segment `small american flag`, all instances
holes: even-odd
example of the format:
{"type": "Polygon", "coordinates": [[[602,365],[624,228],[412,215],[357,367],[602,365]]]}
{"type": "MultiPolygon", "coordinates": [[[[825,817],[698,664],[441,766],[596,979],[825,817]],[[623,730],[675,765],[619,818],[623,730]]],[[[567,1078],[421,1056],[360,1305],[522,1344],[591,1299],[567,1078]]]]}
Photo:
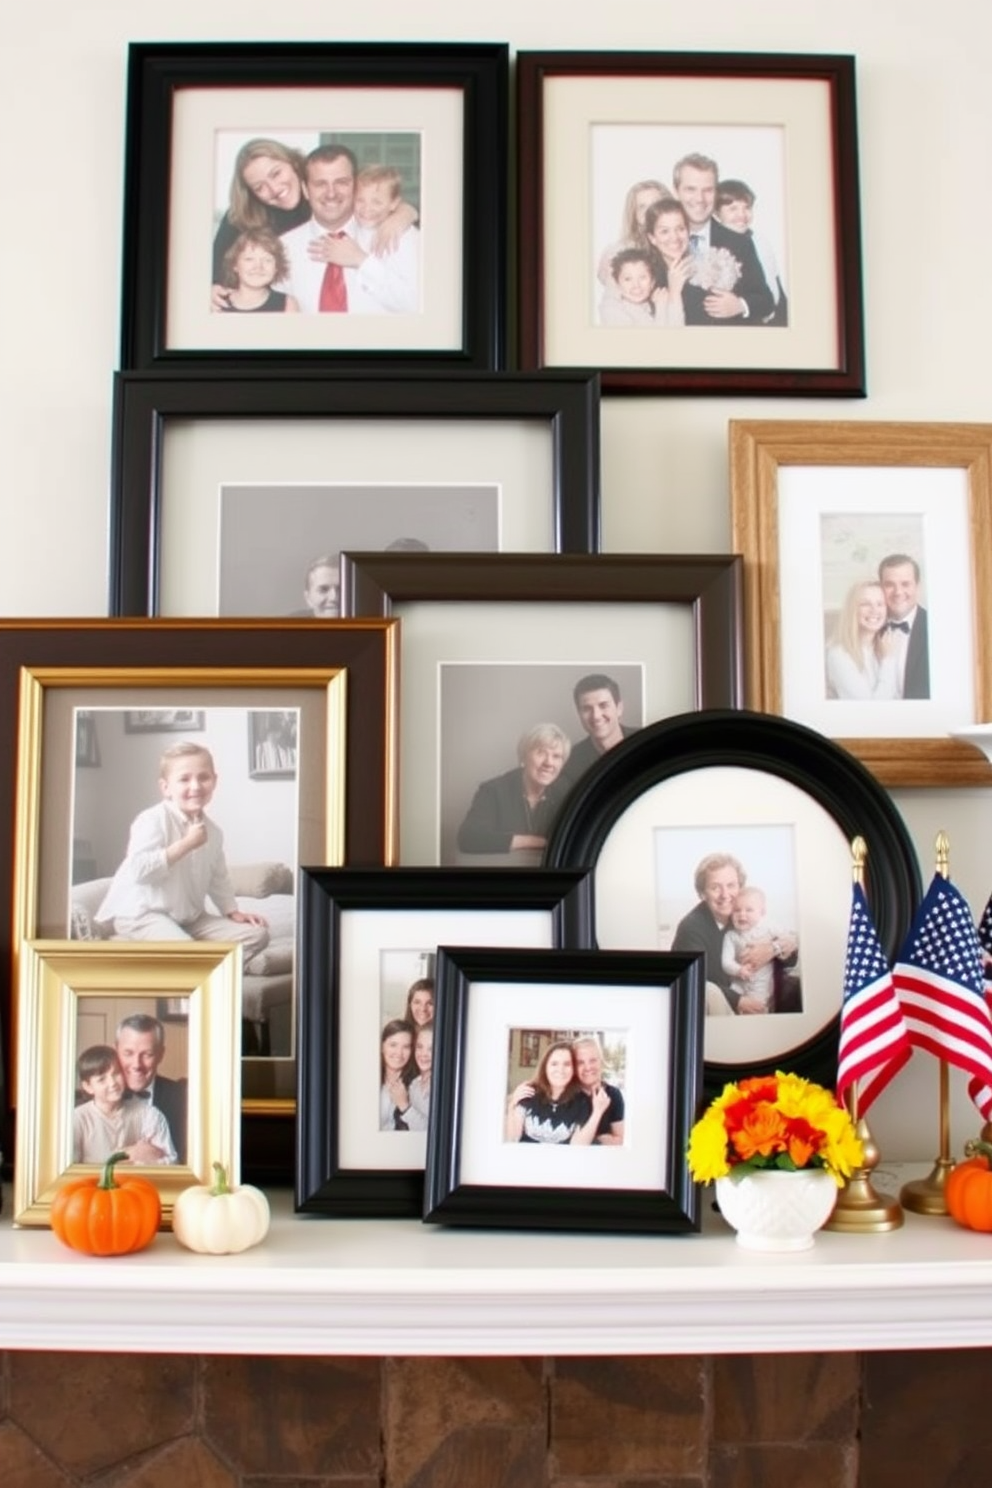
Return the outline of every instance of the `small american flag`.
{"type": "Polygon", "coordinates": [[[985,995],[982,949],[969,906],[955,886],[940,874],[936,874],[918,911],[892,974],[905,1015],[911,1044],[924,1049],[971,1075],[968,1093],[986,1120],[992,1112],[992,1016],[985,995]]]}
{"type": "Polygon", "coordinates": [[[858,1113],[863,1116],[873,1101],[910,1058],[911,1046],[903,1011],[895,991],[889,963],[883,951],[861,884],[854,885],[848,934],[843,999],[841,1010],[837,1090],[838,1100],[858,1080],[858,1113]]]}
{"type": "Polygon", "coordinates": [[[985,908],[978,926],[978,936],[983,955],[985,992],[987,998],[992,997],[992,896],[990,896],[985,908]]]}

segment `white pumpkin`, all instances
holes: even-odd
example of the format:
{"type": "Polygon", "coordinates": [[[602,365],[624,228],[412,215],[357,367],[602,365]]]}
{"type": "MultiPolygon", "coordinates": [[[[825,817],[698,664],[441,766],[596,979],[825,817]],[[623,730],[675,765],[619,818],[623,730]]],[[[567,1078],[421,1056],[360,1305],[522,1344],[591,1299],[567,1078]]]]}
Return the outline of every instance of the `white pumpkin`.
{"type": "Polygon", "coordinates": [[[214,1163],[215,1181],[213,1186],[195,1185],[182,1190],[173,1202],[172,1229],[176,1238],[183,1246],[199,1253],[230,1254],[243,1251],[259,1243],[269,1231],[270,1211],[267,1198],[259,1189],[247,1184],[233,1190],[228,1186],[226,1172],[222,1164],[214,1163]]]}

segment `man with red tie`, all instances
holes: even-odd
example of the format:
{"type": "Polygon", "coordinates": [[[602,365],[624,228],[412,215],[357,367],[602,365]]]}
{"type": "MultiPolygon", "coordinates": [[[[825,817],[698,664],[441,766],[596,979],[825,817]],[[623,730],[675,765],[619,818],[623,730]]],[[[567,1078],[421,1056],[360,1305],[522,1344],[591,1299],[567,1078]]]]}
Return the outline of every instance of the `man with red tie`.
{"type": "MultiPolygon", "coordinates": [[[[316,147],[306,159],[303,190],[311,205],[312,219],[284,234],[281,239],[289,264],[289,274],[278,287],[296,297],[302,312],[364,314],[415,313],[419,308],[407,274],[400,273],[394,252],[372,253],[361,246],[362,231],[354,215],[357,162],[349,148],[335,143],[316,147]]],[[[397,221],[407,228],[416,216],[409,204],[401,201],[395,209],[397,221]]],[[[403,232],[404,258],[416,250],[417,233],[403,232]]]]}

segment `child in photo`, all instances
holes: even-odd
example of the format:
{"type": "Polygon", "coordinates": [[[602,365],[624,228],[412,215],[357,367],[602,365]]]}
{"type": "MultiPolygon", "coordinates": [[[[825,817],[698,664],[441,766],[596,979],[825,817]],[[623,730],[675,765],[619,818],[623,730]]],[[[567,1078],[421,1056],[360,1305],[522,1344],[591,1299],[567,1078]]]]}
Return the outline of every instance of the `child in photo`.
{"type": "Polygon", "coordinates": [[[166,1120],[162,1112],[144,1099],[129,1097],[127,1083],[116,1051],[108,1045],[95,1045],[84,1050],[77,1060],[77,1084],[89,1098],[73,1109],[73,1163],[105,1163],[115,1152],[124,1151],[130,1162],[140,1165],[175,1164],[177,1156],[166,1120]]]}
{"type": "Polygon", "coordinates": [[[222,284],[228,291],[226,298],[212,307],[226,312],[261,313],[299,312],[299,303],[292,295],[272,288],[274,283],[286,277],[288,266],[284,250],[277,235],[268,228],[248,229],[239,235],[224,254],[222,262],[222,284]]]}
{"type": "Polygon", "coordinates": [[[724,179],[717,184],[714,216],[724,227],[751,238],[767,284],[775,301],[774,311],[765,320],[766,324],[786,326],[788,322],[787,299],[781,272],[771,245],[763,236],[753,231],[755,194],[745,181],[734,179],[724,179]]]}
{"type": "Polygon", "coordinates": [[[409,227],[399,236],[387,240],[383,249],[380,229],[402,203],[402,176],[393,166],[373,164],[359,170],[356,177],[353,213],[357,225],[356,240],[366,254],[379,256],[381,269],[376,272],[374,292],[383,310],[393,313],[413,313],[419,310],[419,228],[409,227]]]}
{"type": "Polygon", "coordinates": [[[654,296],[658,288],[658,280],[655,256],[650,249],[635,248],[622,249],[611,260],[610,270],[613,287],[612,291],[603,295],[599,309],[600,324],[608,326],[653,326],[656,310],[654,296]]]}
{"type": "Polygon", "coordinates": [[[126,855],[114,876],[96,915],[97,922],[112,923],[115,937],[127,940],[183,940],[234,941],[242,943],[245,970],[251,971],[251,960],[268,945],[269,933],[263,916],[239,910],[226,862],[221,829],[206,813],[218,784],[212,753],[200,744],[184,741],[167,748],[161,756],[158,782],[161,800],[139,813],[131,825],[126,855]],[[208,897],[216,912],[207,909],[208,897]]]}
{"type": "Polygon", "coordinates": [[[765,893],[759,888],[751,886],[741,889],[737,894],[731,916],[731,924],[724,934],[722,956],[722,968],[730,978],[729,989],[748,1004],[745,1008],[738,1004],[738,1012],[765,1013],[771,1011],[775,984],[775,958],[758,968],[751,969],[741,963],[741,956],[748,946],[768,941],[776,942],[787,934],[775,928],[767,918],[765,893]]]}

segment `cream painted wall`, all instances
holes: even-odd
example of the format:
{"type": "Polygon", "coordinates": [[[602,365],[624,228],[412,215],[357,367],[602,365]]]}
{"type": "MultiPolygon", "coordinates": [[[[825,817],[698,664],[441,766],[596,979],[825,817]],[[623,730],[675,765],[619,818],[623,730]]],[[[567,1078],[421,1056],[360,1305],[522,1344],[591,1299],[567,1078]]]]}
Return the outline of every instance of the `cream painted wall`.
{"type": "MultiPolygon", "coordinates": [[[[785,0],[710,0],[704,8],[663,0],[630,0],[609,10],[558,0],[478,0],[471,8],[451,0],[369,0],[354,8],[304,0],[280,9],[252,0],[234,6],[210,0],[98,0],[81,7],[64,0],[56,9],[7,6],[0,45],[0,136],[4,141],[0,258],[0,504],[8,539],[0,548],[0,610],[14,616],[105,614],[111,378],[117,355],[125,52],[129,40],[307,39],[506,40],[516,49],[840,52],[857,55],[869,397],[866,401],[611,399],[602,408],[604,545],[609,551],[720,552],[729,548],[726,431],[728,417],[990,420],[986,349],[992,339],[992,301],[981,247],[992,241],[992,195],[987,184],[992,113],[987,61],[992,45],[992,8],[981,0],[785,0]],[[963,246],[952,239],[957,224],[968,224],[963,246]]],[[[951,834],[953,874],[978,911],[992,888],[992,794],[983,789],[898,792],[928,880],[937,828],[951,834]]],[[[935,1064],[920,1057],[879,1102],[872,1125],[888,1159],[935,1156],[938,1142],[935,1064]]],[[[955,1076],[952,1133],[958,1147],[977,1122],[955,1076]]]]}

